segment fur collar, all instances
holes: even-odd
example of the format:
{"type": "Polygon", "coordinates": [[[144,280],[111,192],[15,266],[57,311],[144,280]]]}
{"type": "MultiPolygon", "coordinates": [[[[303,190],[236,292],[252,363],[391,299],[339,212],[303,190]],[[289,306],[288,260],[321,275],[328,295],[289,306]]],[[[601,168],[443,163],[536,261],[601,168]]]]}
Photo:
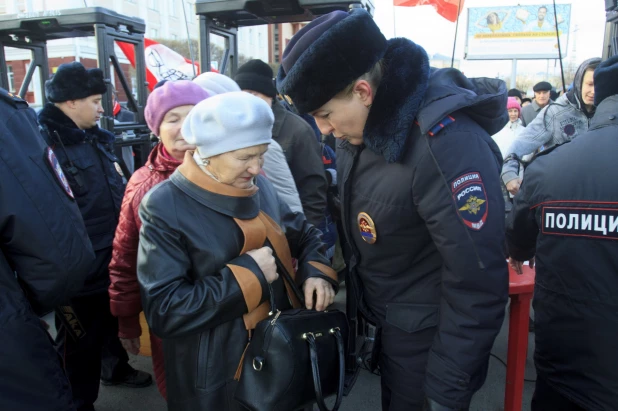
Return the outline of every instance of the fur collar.
{"type": "Polygon", "coordinates": [[[364,130],[364,143],[368,148],[384,157],[390,163],[399,161],[404,152],[406,141],[423,100],[427,88],[429,76],[429,59],[424,49],[407,39],[397,38],[388,41],[388,49],[383,59],[386,69],[381,82],[377,90],[364,130]]]}
{"type": "Polygon", "coordinates": [[[39,121],[41,125],[49,130],[50,138],[56,141],[60,137],[64,145],[72,145],[84,142],[88,137],[96,140],[102,144],[109,144],[115,140],[113,134],[96,126],[86,130],[82,130],[60,109],[52,103],[46,103],[39,115],[39,121]]]}

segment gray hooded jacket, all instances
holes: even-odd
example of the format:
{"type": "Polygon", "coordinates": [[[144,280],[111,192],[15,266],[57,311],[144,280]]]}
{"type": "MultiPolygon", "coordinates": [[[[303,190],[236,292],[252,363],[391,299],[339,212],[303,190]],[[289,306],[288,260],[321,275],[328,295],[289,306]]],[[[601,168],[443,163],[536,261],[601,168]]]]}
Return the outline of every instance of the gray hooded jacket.
{"type": "MultiPolygon", "coordinates": [[[[528,125],[510,147],[507,153],[514,154],[520,158],[525,155],[532,153],[544,145],[546,148],[571,141],[572,139],[588,130],[591,114],[587,112],[582,101],[581,93],[583,78],[585,73],[591,65],[600,63],[600,58],[593,58],[583,62],[578,69],[573,83],[574,85],[572,90],[541,110],[537,117],[528,125]]],[[[510,159],[504,163],[501,176],[504,184],[519,177],[519,162],[515,159],[510,159]]]]}

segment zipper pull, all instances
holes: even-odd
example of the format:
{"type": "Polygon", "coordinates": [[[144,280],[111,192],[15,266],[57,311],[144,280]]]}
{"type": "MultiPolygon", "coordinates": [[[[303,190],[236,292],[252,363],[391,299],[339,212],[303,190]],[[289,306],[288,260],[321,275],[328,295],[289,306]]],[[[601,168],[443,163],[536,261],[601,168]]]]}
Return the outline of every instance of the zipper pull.
{"type": "Polygon", "coordinates": [[[281,313],[280,309],[279,311],[278,309],[277,312],[276,312],[274,317],[272,321],[271,319],[271,326],[274,326],[279,317],[281,313]]]}

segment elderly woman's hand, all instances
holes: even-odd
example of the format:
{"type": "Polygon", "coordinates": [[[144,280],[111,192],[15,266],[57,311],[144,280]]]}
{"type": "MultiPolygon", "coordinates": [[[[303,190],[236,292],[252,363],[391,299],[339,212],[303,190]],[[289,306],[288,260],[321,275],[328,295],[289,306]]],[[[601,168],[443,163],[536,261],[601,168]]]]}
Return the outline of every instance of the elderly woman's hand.
{"type": "Polygon", "coordinates": [[[277,270],[275,260],[272,249],[269,247],[264,247],[254,250],[248,251],[247,254],[253,258],[259,267],[262,271],[266,280],[269,284],[276,280],[280,276],[277,274],[277,270]]]}
{"type": "Polygon", "coordinates": [[[314,292],[316,296],[315,309],[318,311],[324,311],[328,306],[334,302],[335,292],[331,284],[322,278],[312,277],[304,281],[303,287],[305,298],[306,309],[313,309],[314,292]]]}

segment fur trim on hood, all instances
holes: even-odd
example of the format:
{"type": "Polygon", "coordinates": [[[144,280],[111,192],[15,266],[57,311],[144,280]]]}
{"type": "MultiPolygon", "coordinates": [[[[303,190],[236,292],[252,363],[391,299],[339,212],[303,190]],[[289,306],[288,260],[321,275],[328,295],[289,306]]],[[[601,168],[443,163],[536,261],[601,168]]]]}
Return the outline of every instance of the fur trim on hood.
{"type": "Polygon", "coordinates": [[[370,111],[364,131],[364,142],[369,149],[384,156],[388,162],[397,162],[403,154],[406,142],[416,119],[424,135],[447,116],[456,111],[461,111],[478,123],[490,136],[501,130],[508,121],[508,114],[506,109],[507,91],[505,83],[501,80],[485,78],[476,78],[468,79],[457,69],[429,69],[427,54],[423,49],[409,40],[400,38],[390,40],[388,49],[384,59],[386,69],[370,111]]]}

